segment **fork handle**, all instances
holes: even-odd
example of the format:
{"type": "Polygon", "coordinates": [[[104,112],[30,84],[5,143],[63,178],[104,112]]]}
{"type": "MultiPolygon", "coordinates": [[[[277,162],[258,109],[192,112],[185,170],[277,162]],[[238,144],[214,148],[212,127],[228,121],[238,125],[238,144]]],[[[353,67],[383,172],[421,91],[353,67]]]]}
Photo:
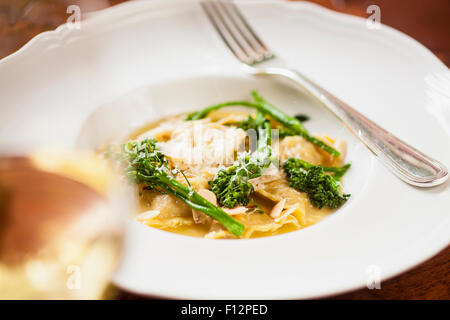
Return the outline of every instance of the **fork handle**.
{"type": "Polygon", "coordinates": [[[380,161],[402,180],[412,185],[420,187],[429,187],[436,186],[445,182],[448,178],[448,170],[443,164],[419,151],[401,140],[372,121],[303,75],[296,71],[290,69],[278,68],[266,68],[260,73],[283,76],[292,80],[306,90],[309,94],[317,99],[324,105],[363,143],[377,156],[380,161]]]}

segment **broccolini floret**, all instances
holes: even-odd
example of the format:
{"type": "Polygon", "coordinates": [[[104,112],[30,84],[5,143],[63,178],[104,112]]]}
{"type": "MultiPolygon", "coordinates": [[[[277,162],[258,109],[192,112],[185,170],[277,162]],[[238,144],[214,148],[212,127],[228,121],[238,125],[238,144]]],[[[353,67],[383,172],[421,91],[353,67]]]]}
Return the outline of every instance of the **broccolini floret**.
{"type": "Polygon", "coordinates": [[[262,113],[258,112],[256,118],[249,117],[248,120],[239,125],[247,129],[255,129],[258,133],[257,149],[252,154],[246,153],[241,155],[233,166],[219,170],[213,181],[210,181],[211,191],[215,193],[219,203],[228,208],[232,208],[238,205],[247,206],[250,200],[250,196],[254,189],[249,180],[261,176],[265,168],[270,165],[271,149],[270,143],[271,135],[271,129],[270,122],[266,119],[262,113]]]}
{"type": "Polygon", "coordinates": [[[288,179],[290,186],[299,191],[307,193],[312,205],[319,208],[327,207],[333,209],[340,207],[350,196],[350,194],[342,194],[340,190],[340,185],[339,181],[350,167],[350,163],[342,167],[324,167],[320,165],[313,165],[301,159],[290,158],[284,163],[283,167],[288,179]],[[328,174],[325,172],[333,173],[333,175],[328,174]]]}
{"type": "Polygon", "coordinates": [[[249,204],[250,196],[254,189],[252,185],[249,181],[249,179],[255,178],[261,175],[261,166],[251,162],[250,156],[246,156],[238,159],[237,163],[230,167],[219,170],[214,180],[210,181],[211,191],[215,193],[220,204],[228,208],[232,208],[238,205],[246,206],[249,204]]]}

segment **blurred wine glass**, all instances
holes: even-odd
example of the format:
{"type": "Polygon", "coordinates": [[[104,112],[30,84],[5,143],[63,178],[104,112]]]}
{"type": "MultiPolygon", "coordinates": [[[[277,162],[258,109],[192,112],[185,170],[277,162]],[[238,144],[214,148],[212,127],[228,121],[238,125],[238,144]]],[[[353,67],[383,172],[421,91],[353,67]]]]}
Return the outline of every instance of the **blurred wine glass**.
{"type": "Polygon", "coordinates": [[[122,227],[127,210],[125,202],[121,202],[123,193],[113,175],[103,162],[93,155],[69,155],[42,154],[28,157],[0,157],[0,299],[97,299],[102,297],[120,258],[122,234],[122,227]]]}

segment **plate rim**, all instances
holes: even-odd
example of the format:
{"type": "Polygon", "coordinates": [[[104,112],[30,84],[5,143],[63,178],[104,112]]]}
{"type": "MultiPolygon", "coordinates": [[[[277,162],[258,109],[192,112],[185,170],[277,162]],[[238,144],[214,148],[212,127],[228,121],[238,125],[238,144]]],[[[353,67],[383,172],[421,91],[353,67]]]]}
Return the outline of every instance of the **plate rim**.
{"type": "MultiPolygon", "coordinates": [[[[16,51],[0,59],[0,67],[15,60],[20,58],[39,45],[49,42],[48,48],[54,48],[63,45],[73,37],[77,37],[76,30],[68,27],[69,23],[64,23],[57,27],[56,29],[42,32],[32,38],[16,51]],[[50,43],[55,40],[57,43],[50,43]]],[[[131,11],[140,6],[170,6],[176,3],[191,4],[192,6],[193,1],[187,0],[174,0],[169,4],[163,0],[154,0],[152,1],[129,1],[121,3],[111,7],[92,12],[81,22],[82,28],[89,28],[98,23],[102,19],[112,20],[115,15],[125,16],[127,10],[131,11]]],[[[329,18],[342,20],[348,23],[359,24],[367,19],[353,15],[332,10],[318,4],[305,1],[271,0],[234,0],[238,4],[254,5],[271,4],[276,4],[281,6],[314,11],[329,18]]],[[[422,44],[407,34],[385,24],[381,23],[382,32],[386,32],[402,41],[407,41],[408,44],[414,46],[425,56],[432,62],[438,65],[448,71],[449,69],[433,52],[422,44]]]]}

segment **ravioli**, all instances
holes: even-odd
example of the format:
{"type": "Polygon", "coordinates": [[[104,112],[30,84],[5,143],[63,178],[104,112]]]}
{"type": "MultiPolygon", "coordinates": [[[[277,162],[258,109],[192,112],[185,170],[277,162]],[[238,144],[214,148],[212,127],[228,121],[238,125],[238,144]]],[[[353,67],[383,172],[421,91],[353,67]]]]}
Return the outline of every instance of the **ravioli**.
{"type": "MultiPolygon", "coordinates": [[[[283,170],[272,163],[260,177],[249,180],[254,189],[249,206],[239,206],[232,209],[222,208],[230,215],[245,226],[243,234],[239,237],[232,234],[217,221],[193,209],[176,197],[153,190],[139,189],[140,212],[135,218],[143,224],[163,230],[186,235],[214,239],[252,238],[279,234],[301,229],[318,222],[333,211],[325,208],[319,209],[312,206],[306,194],[290,187],[283,170]]],[[[209,114],[204,120],[184,121],[185,115],[166,118],[146,126],[130,136],[130,140],[140,140],[152,137],[157,140],[161,150],[168,160],[168,166],[172,169],[177,180],[186,185],[190,185],[193,189],[211,202],[217,202],[209,188],[209,181],[213,180],[219,169],[230,165],[235,161],[237,154],[249,147],[245,131],[232,125],[246,119],[252,113],[233,108],[226,108],[209,114]]],[[[288,136],[280,140],[274,150],[275,156],[282,161],[292,157],[303,159],[314,165],[320,164],[337,166],[342,165],[345,151],[345,143],[336,141],[326,136],[321,139],[341,152],[341,156],[335,158],[299,136],[288,136]]]]}

